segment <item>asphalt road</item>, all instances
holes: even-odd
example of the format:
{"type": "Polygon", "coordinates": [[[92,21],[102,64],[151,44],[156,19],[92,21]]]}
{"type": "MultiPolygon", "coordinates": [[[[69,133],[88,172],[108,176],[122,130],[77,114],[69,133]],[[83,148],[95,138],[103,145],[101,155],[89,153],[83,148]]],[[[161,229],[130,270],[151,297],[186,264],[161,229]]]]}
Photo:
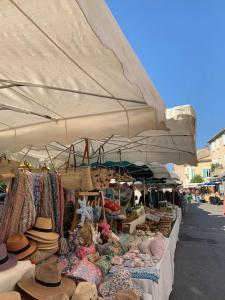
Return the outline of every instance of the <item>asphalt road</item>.
{"type": "Polygon", "coordinates": [[[175,276],[174,287],[169,300],[225,300],[225,217],[223,217],[223,206],[216,206],[209,204],[191,204],[190,207],[189,212],[183,219],[180,231],[179,241],[177,247],[175,255],[175,276]]]}

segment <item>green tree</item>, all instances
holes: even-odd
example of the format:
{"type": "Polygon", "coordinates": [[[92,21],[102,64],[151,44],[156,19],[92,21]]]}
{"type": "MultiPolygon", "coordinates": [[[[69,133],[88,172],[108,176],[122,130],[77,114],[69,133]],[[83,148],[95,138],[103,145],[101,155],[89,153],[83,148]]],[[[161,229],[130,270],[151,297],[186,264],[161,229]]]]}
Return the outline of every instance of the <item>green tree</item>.
{"type": "Polygon", "coordinates": [[[191,180],[191,183],[200,183],[204,182],[203,178],[199,175],[195,175],[191,180]]]}

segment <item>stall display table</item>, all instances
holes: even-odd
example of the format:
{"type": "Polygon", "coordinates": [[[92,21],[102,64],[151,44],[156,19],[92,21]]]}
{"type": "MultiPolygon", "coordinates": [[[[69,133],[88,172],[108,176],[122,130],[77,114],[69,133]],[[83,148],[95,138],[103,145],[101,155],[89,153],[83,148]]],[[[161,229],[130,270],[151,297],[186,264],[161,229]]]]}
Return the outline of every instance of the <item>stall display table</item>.
{"type": "Polygon", "coordinates": [[[130,222],[126,223],[123,224],[123,230],[128,233],[132,234],[136,229],[136,226],[145,222],[146,218],[146,214],[143,214],[143,215],[134,220],[130,222]]]}
{"type": "Polygon", "coordinates": [[[32,263],[28,260],[26,261],[18,261],[17,265],[14,267],[6,271],[0,272],[0,292],[6,292],[10,291],[15,290],[16,284],[17,282],[23,278],[29,278],[34,276],[35,266],[34,264],[30,264],[32,263]]]}
{"type": "Polygon", "coordinates": [[[172,290],[174,278],[174,257],[176,246],[178,239],[179,230],[182,216],[181,209],[176,207],[177,211],[177,217],[169,238],[166,239],[166,248],[163,256],[156,266],[156,267],[160,272],[160,278],[158,283],[152,281],[147,279],[132,279],[140,286],[141,286],[144,291],[144,300],[151,299],[150,297],[151,295],[153,300],[168,300],[170,294],[172,290]]]}

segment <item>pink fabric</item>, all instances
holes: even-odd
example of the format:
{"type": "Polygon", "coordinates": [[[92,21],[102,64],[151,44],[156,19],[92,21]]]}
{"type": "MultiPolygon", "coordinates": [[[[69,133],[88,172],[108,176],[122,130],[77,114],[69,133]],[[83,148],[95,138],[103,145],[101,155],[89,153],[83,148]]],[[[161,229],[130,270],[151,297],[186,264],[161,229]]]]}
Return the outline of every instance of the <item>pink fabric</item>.
{"type": "Polygon", "coordinates": [[[96,245],[92,244],[88,247],[82,246],[78,246],[76,250],[76,256],[80,259],[82,259],[88,255],[93,254],[97,253],[96,252],[95,246],[96,245]]]}
{"type": "Polygon", "coordinates": [[[84,258],[73,268],[71,270],[68,274],[67,276],[77,279],[81,279],[91,283],[96,284],[98,287],[102,280],[102,273],[100,269],[94,264],[90,262],[89,262],[87,258],[84,258]]]}
{"type": "Polygon", "coordinates": [[[126,260],[132,260],[136,258],[136,254],[135,253],[131,253],[127,252],[128,253],[124,254],[123,259],[126,260]]]}
{"type": "Polygon", "coordinates": [[[156,259],[160,260],[162,257],[164,253],[165,249],[165,241],[160,238],[156,237],[150,244],[150,248],[153,258],[156,259]]]}
{"type": "Polygon", "coordinates": [[[112,259],[111,263],[114,265],[122,265],[123,263],[123,258],[122,258],[118,256],[114,256],[112,259]]]}

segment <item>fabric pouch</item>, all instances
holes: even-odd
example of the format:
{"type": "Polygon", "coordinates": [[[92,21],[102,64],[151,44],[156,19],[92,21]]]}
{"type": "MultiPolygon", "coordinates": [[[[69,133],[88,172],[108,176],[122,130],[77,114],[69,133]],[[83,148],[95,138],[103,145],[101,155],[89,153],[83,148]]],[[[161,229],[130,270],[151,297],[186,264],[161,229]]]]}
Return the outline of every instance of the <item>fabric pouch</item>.
{"type": "Polygon", "coordinates": [[[95,245],[92,243],[89,247],[83,246],[78,246],[76,249],[76,256],[80,259],[82,259],[88,255],[93,254],[97,253],[96,252],[95,245]]]}
{"type": "Polygon", "coordinates": [[[100,269],[94,264],[90,262],[89,262],[87,258],[84,258],[73,268],[71,270],[67,275],[67,276],[72,278],[75,279],[83,280],[94,284],[98,287],[102,280],[102,273],[100,269]]]}
{"type": "Polygon", "coordinates": [[[123,258],[119,256],[115,256],[113,257],[112,258],[111,263],[114,265],[122,265],[124,260],[123,259],[123,258]]]}
{"type": "Polygon", "coordinates": [[[95,264],[102,272],[105,276],[108,273],[112,265],[111,264],[111,256],[105,255],[107,256],[102,256],[95,264]]]}

